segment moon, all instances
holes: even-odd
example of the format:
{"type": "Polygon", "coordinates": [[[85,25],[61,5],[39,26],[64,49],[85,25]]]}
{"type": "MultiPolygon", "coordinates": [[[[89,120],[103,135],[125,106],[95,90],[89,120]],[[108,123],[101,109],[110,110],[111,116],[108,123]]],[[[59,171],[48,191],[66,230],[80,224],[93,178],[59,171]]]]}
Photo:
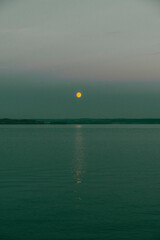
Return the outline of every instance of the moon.
{"type": "Polygon", "coordinates": [[[82,93],[81,92],[77,92],[76,95],[77,98],[81,98],[82,97],[82,93]]]}

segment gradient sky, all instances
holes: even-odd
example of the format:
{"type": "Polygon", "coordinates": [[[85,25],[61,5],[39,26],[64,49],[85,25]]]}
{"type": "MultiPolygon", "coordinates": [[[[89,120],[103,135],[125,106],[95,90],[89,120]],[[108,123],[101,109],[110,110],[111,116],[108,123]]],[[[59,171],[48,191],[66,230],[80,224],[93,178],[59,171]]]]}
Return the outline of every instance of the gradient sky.
{"type": "Polygon", "coordinates": [[[160,23],[160,1],[156,0],[62,0],[0,0],[0,7],[0,118],[6,117],[19,118],[59,118],[92,117],[104,118],[115,117],[160,117],[160,33],[159,29],[160,23]],[[83,97],[79,100],[75,98],[76,91],[82,91],[83,97]]]}

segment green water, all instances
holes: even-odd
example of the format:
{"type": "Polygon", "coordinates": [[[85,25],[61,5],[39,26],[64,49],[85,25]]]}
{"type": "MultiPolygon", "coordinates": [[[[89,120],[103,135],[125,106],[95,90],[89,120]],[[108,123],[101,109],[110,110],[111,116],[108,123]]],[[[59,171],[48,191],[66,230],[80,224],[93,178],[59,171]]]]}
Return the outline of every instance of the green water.
{"type": "Polygon", "coordinates": [[[98,239],[117,240],[121,239],[138,240],[156,240],[160,239],[160,125],[135,125],[131,126],[119,125],[88,125],[78,126],[74,125],[58,126],[49,125],[41,126],[1,126],[0,127],[0,240],[20,240],[18,239],[29,240],[85,240],[98,239]]]}

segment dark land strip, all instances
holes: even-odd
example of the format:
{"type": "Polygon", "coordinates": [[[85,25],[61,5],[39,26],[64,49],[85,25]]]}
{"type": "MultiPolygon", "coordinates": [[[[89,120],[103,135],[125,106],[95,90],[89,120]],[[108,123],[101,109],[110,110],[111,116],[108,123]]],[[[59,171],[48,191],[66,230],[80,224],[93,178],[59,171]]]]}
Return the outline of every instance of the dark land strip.
{"type": "Polygon", "coordinates": [[[3,118],[5,119],[0,119],[0,124],[160,124],[160,120],[159,118],[155,119],[149,118],[145,118],[141,119],[137,118],[132,119],[128,118],[120,118],[96,119],[88,118],[70,119],[15,119],[3,118]]]}

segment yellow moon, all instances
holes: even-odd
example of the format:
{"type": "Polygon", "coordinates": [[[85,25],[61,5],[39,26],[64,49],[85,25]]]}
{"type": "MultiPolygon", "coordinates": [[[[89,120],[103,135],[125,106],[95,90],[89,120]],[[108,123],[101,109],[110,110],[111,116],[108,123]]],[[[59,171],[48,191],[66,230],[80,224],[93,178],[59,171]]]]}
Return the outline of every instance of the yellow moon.
{"type": "Polygon", "coordinates": [[[77,98],[81,98],[82,96],[81,92],[77,92],[76,95],[77,98]]]}

